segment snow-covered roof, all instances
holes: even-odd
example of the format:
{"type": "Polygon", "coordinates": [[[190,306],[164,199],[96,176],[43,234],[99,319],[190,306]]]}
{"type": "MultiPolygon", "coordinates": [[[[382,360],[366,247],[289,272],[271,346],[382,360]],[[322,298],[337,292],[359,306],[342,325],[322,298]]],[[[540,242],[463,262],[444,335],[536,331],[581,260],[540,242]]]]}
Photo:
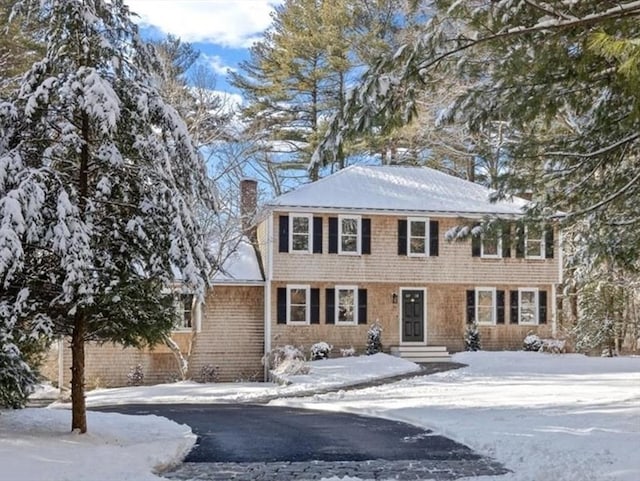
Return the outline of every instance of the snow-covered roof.
{"type": "Polygon", "coordinates": [[[385,166],[351,166],[327,177],[280,196],[267,203],[269,208],[285,207],[289,208],[378,211],[389,211],[435,213],[454,215],[468,214],[483,215],[522,215],[526,200],[519,198],[495,202],[490,202],[490,196],[494,191],[483,186],[425,167],[385,166]]]}
{"type": "Polygon", "coordinates": [[[221,269],[216,272],[211,281],[215,284],[228,283],[245,283],[249,284],[254,283],[263,283],[263,279],[258,259],[255,250],[249,241],[244,237],[237,245],[234,250],[224,260],[222,264],[221,269]]]}

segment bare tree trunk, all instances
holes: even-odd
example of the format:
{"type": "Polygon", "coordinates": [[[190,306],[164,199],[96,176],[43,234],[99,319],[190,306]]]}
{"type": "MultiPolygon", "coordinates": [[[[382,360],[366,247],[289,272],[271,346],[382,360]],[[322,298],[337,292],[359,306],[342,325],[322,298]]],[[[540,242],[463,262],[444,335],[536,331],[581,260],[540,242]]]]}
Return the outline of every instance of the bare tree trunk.
{"type": "Polygon", "coordinates": [[[72,410],[72,431],[78,430],[81,433],[86,433],[87,429],[85,393],[84,388],[85,364],[85,357],[84,348],[86,329],[86,320],[83,313],[76,313],[71,345],[72,355],[72,373],[71,388],[72,410]]]}
{"type": "Polygon", "coordinates": [[[168,335],[164,339],[165,344],[170,348],[176,359],[178,364],[178,368],[181,380],[187,380],[189,367],[189,362],[188,358],[184,356],[180,349],[179,345],[168,335]]]}

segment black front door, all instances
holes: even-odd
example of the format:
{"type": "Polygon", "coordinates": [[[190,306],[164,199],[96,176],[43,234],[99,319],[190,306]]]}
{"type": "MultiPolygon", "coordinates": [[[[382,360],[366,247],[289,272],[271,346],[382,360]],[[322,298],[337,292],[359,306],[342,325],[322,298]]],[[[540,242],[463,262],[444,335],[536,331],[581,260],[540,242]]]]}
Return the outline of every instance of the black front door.
{"type": "Polygon", "coordinates": [[[424,342],[424,292],[420,290],[402,290],[402,342],[424,342]]]}

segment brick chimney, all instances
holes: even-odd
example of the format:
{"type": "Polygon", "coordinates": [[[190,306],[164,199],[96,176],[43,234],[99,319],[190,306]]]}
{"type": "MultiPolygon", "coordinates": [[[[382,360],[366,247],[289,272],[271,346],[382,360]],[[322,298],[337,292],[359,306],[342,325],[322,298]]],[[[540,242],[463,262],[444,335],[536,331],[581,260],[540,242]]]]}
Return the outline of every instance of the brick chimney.
{"type": "Polygon", "coordinates": [[[249,178],[245,178],[240,181],[240,212],[243,234],[253,243],[257,241],[256,230],[257,196],[257,181],[249,178]]]}

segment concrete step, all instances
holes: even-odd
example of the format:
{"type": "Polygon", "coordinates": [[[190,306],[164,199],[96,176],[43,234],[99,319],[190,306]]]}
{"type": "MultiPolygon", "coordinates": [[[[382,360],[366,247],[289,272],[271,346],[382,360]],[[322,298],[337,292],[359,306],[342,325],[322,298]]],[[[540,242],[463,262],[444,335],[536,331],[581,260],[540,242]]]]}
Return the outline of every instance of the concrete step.
{"type": "Polygon", "coordinates": [[[445,346],[395,346],[390,348],[390,353],[395,356],[417,363],[444,362],[450,362],[451,358],[445,346]]]}

